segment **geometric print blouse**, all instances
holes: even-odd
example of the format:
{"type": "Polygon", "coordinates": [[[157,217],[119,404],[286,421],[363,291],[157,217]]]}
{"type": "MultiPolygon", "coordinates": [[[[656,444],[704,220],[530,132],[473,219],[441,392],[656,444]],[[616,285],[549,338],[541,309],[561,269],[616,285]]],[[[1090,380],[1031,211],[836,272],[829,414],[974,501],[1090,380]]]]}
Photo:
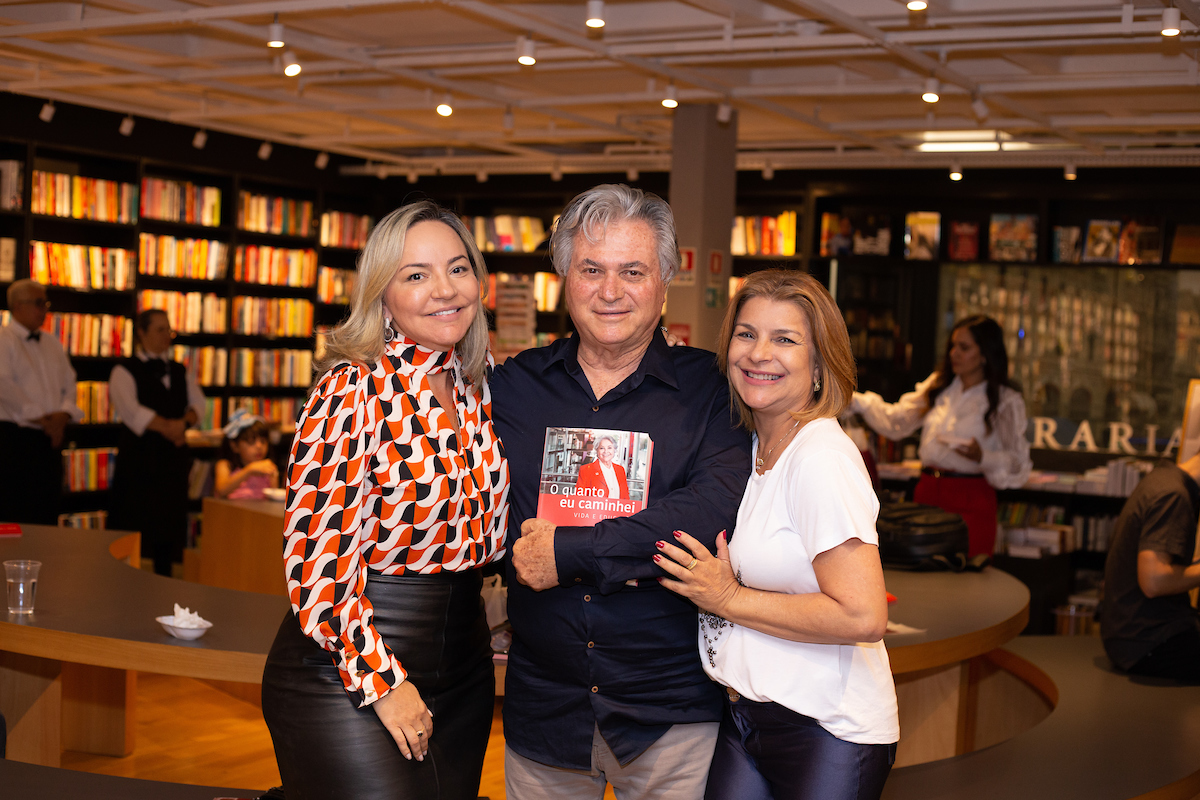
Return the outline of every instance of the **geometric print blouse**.
{"type": "Polygon", "coordinates": [[[385,345],[385,356],[373,368],[347,363],[330,369],[314,387],[299,418],[288,467],[284,557],[290,603],[305,634],[334,655],[347,692],[359,694],[359,707],[372,703],[405,680],[406,671],[373,626],[371,602],[363,595],[368,572],[391,575],[468,570],[501,558],[505,552],[509,481],[508,466],[493,428],[489,384],[464,385],[455,352],[434,351],[401,337],[385,345]],[[451,368],[458,420],[437,404],[427,376],[451,368]]]}

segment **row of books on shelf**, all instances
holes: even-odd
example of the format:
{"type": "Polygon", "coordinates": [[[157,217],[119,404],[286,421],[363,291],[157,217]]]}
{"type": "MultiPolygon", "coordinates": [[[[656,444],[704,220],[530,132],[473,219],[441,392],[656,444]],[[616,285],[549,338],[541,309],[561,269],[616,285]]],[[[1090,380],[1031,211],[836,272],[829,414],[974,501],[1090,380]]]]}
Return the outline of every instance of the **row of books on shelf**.
{"type": "MultiPolygon", "coordinates": [[[[559,275],[553,272],[517,273],[495,272],[488,275],[486,306],[489,310],[497,310],[498,299],[507,284],[531,284],[533,305],[530,310],[541,312],[553,312],[557,310],[562,293],[562,281],[559,275]]],[[[525,289],[521,288],[514,297],[524,298],[525,289]]]]}
{"type": "Polygon", "coordinates": [[[0,237],[0,282],[10,282],[15,280],[16,239],[9,237],[0,237]]]}
{"type": "Polygon", "coordinates": [[[166,312],[173,330],[182,333],[225,333],[228,300],[213,293],[191,292],[186,293],[166,290],[147,290],[138,293],[138,310],[160,309],[166,312]]]}
{"type": "Polygon", "coordinates": [[[529,216],[505,215],[498,215],[493,217],[473,216],[463,216],[463,221],[469,231],[473,232],[476,244],[481,252],[534,252],[541,249],[546,236],[545,226],[541,218],[529,216]]]}
{"type": "Polygon", "coordinates": [[[317,251],[310,249],[293,249],[265,246],[246,245],[237,247],[234,266],[234,279],[242,282],[269,285],[300,287],[312,287],[317,281],[317,251]]]}
{"type": "Polygon", "coordinates": [[[218,187],[196,185],[191,182],[145,177],[142,179],[141,202],[141,214],[146,218],[216,227],[220,225],[221,191],[218,187]]]}
{"type": "Polygon", "coordinates": [[[1119,497],[1128,497],[1138,483],[1154,466],[1152,461],[1128,457],[1111,459],[1106,465],[1090,469],[1081,474],[1034,470],[1024,488],[1032,490],[1072,494],[1119,497]]]}
{"type": "Polygon", "coordinates": [[[236,386],[277,386],[306,387],[312,382],[312,351],[296,349],[266,349],[234,348],[230,354],[230,384],[236,386]]]}
{"type": "Polygon", "coordinates": [[[796,255],[797,219],[797,211],[785,211],[776,216],[735,216],[732,224],[731,243],[730,248],[732,256],[747,256],[770,255],[791,257],[796,255]]]}
{"type": "Polygon", "coordinates": [[[76,386],[76,403],[83,412],[82,424],[98,424],[120,422],[119,417],[110,402],[108,381],[77,381],[76,386]]]}
{"type": "Polygon", "coordinates": [[[62,451],[63,467],[63,489],[68,492],[101,491],[111,488],[117,457],[117,447],[84,448],[68,447],[62,451]]]}
{"type": "Polygon", "coordinates": [[[318,301],[325,304],[348,305],[352,294],[357,274],[355,270],[340,269],[323,266],[318,268],[317,287],[317,293],[318,301]]]}
{"type": "Polygon", "coordinates": [[[39,283],[49,286],[61,286],[84,290],[98,289],[129,290],[133,288],[137,269],[138,254],[127,249],[30,241],[30,277],[39,283]]]}
{"type": "Polygon", "coordinates": [[[238,227],[246,231],[305,237],[310,236],[313,220],[313,205],[311,201],[257,194],[242,190],[239,194],[239,206],[238,227]]]}
{"type": "Polygon", "coordinates": [[[143,274],[166,277],[211,280],[219,280],[225,278],[228,259],[228,244],[219,241],[207,239],[179,238],[172,236],[141,233],[139,237],[138,269],[143,274]]]}
{"type": "Polygon", "coordinates": [[[19,211],[23,209],[23,197],[24,165],[22,161],[10,159],[0,160],[0,210],[19,211]]]}
{"type": "Polygon", "coordinates": [[[307,299],[240,296],[233,298],[232,321],[233,331],[238,334],[305,338],[313,335],[313,303],[307,299]]]}
{"type": "Polygon", "coordinates": [[[136,223],[138,219],[139,192],[136,184],[37,170],[33,170],[31,211],[36,214],[128,224],[136,223]]]}
{"type": "Polygon", "coordinates": [[[80,529],[105,529],[107,524],[107,510],[94,510],[60,514],[57,522],[59,527],[66,527],[80,529]]]}
{"type": "Polygon", "coordinates": [[[855,358],[864,359],[893,359],[896,354],[896,339],[889,333],[872,332],[865,328],[858,330],[849,336],[852,352],[855,358]]]}
{"type": "Polygon", "coordinates": [[[173,345],[171,349],[171,358],[184,365],[200,386],[223,386],[227,385],[228,367],[228,349],[213,346],[193,347],[182,345],[173,345]]]}
{"type": "MultiPolygon", "coordinates": [[[[1131,217],[1122,219],[1093,219],[1084,226],[1062,225],[1053,227],[1049,259],[1054,263],[1157,264],[1164,260],[1165,223],[1161,220],[1131,217]]],[[[820,256],[869,255],[889,255],[891,243],[891,217],[888,213],[852,212],[842,214],[826,212],[822,215],[819,245],[820,256]]],[[[987,225],[987,260],[997,262],[1034,262],[1038,260],[1039,217],[1035,214],[993,213],[987,225]]],[[[943,222],[941,213],[916,211],[905,214],[904,257],[910,260],[935,260],[940,258],[943,222]]],[[[947,258],[952,261],[976,261],[983,257],[980,222],[951,220],[947,226],[947,258]]],[[[1200,224],[1180,224],[1176,226],[1168,262],[1184,264],[1200,263],[1200,224]]]]}
{"type": "Polygon", "coordinates": [[[360,249],[364,246],[374,224],[373,218],[368,215],[361,215],[344,212],[330,211],[321,214],[319,240],[320,246],[360,249]]]}
{"type": "Polygon", "coordinates": [[[53,312],[48,315],[42,329],[57,337],[70,356],[85,357],[130,357],[133,351],[134,331],[133,320],[127,317],[116,315],[67,312],[53,312]]]}
{"type": "Polygon", "coordinates": [[[1004,552],[1011,556],[1025,558],[1038,558],[1077,551],[1104,552],[1108,550],[1114,531],[1117,517],[1111,515],[1097,516],[1075,515],[1069,523],[1060,522],[1043,522],[1019,526],[1008,526],[1001,523],[997,531],[996,552],[1004,552]]]}
{"type": "Polygon", "coordinates": [[[304,402],[304,398],[294,397],[255,397],[243,396],[229,398],[228,406],[230,415],[241,409],[245,409],[249,412],[262,417],[269,423],[277,423],[281,432],[290,435],[295,429],[295,423],[304,402]]]}

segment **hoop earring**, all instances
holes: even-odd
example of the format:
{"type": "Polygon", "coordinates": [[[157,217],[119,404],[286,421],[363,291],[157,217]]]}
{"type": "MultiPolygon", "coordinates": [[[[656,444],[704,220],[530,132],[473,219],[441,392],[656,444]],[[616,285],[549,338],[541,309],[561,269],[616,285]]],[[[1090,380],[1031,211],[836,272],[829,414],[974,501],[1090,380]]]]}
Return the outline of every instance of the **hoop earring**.
{"type": "Polygon", "coordinates": [[[390,320],[385,318],[384,325],[384,331],[383,338],[386,344],[395,340],[396,336],[395,331],[390,324],[390,320]]]}

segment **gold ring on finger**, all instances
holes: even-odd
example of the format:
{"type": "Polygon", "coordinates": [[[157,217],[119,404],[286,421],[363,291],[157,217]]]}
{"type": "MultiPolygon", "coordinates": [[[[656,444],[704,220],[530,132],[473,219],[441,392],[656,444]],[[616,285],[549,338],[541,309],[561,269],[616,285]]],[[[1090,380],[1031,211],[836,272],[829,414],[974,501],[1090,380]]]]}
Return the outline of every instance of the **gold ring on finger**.
{"type": "Polygon", "coordinates": [[[417,737],[421,737],[425,735],[425,731],[423,730],[418,729],[417,732],[417,737]]]}
{"type": "Polygon", "coordinates": [[[694,556],[691,561],[685,568],[690,571],[698,564],[698,559],[694,556]]]}

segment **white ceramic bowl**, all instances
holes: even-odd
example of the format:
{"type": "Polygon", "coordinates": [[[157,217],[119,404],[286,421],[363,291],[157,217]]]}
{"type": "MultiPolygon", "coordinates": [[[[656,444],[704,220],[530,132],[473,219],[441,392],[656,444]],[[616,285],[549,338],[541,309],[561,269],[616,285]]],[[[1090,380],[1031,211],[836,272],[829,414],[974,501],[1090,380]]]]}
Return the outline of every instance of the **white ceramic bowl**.
{"type": "Polygon", "coordinates": [[[286,498],[286,489],[282,488],[264,488],[263,493],[265,499],[273,501],[284,501],[286,498]]]}
{"type": "Polygon", "coordinates": [[[175,619],[173,615],[156,617],[156,619],[169,634],[177,638],[188,640],[198,639],[205,634],[208,628],[212,627],[212,623],[207,621],[200,627],[178,627],[173,624],[175,619]]]}

